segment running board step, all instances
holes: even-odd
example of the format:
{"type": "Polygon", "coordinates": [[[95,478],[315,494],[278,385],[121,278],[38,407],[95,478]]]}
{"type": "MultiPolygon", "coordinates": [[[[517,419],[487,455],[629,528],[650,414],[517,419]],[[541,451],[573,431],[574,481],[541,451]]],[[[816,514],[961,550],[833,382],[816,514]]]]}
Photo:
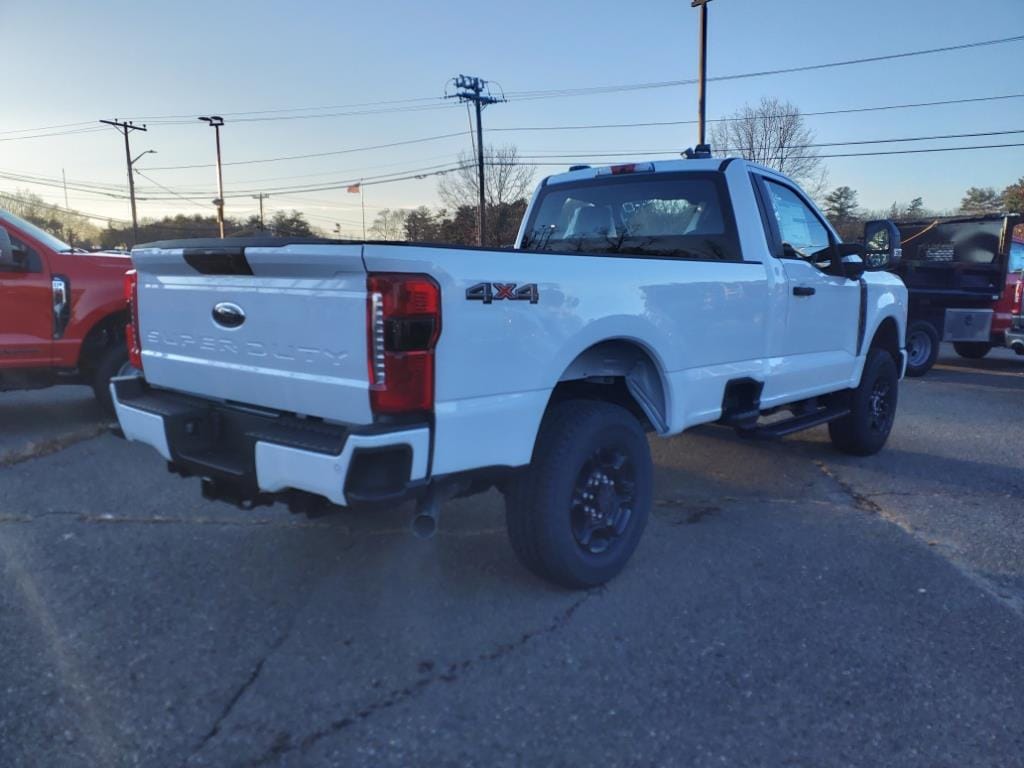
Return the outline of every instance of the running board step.
{"type": "Polygon", "coordinates": [[[820,410],[813,413],[797,416],[777,422],[751,428],[737,428],[737,433],[744,437],[756,439],[777,439],[804,430],[815,427],[845,416],[850,413],[850,409],[845,407],[820,410]]]}

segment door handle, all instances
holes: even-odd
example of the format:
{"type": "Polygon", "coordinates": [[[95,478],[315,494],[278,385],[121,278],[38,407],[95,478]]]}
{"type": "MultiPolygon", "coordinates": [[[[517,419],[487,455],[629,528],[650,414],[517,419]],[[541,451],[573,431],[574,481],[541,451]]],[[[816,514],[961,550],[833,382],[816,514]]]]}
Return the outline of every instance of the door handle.
{"type": "Polygon", "coordinates": [[[811,296],[815,294],[816,290],[814,287],[806,286],[794,286],[792,291],[794,296],[811,296]]]}

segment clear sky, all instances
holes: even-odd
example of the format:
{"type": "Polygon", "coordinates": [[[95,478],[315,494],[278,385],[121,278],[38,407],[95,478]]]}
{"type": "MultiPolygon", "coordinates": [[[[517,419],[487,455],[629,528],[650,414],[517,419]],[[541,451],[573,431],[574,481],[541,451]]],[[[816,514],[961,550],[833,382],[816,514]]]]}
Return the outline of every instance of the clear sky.
{"type": "MultiPolygon", "coordinates": [[[[0,0],[5,79],[0,139],[25,136],[11,131],[112,118],[148,118],[149,132],[132,134],[133,151],[158,150],[140,161],[139,197],[169,195],[154,182],[198,202],[140,200],[140,216],[212,211],[216,188],[213,167],[162,171],[161,167],[213,162],[213,131],[193,117],[209,113],[225,115],[224,162],[341,150],[453,133],[458,136],[418,144],[301,160],[224,166],[225,193],[269,189],[268,209],[300,208],[325,231],[340,221],[345,235],[358,232],[359,197],[340,191],[301,193],[275,191],[283,187],[337,181],[449,164],[470,147],[466,109],[450,101],[415,102],[426,109],[328,117],[307,117],[369,108],[239,114],[442,96],[447,79],[459,73],[483,76],[514,92],[686,79],[696,76],[697,13],[687,0],[649,0],[629,3],[588,0],[314,2],[176,0],[172,3],[97,0],[87,3],[0,0]],[[276,115],[302,119],[241,120],[276,115]],[[181,115],[181,122],[153,119],[181,115]]],[[[710,5],[710,77],[865,57],[1024,34],[1024,0],[863,0],[855,3],[818,0],[714,0],[710,5]]],[[[723,115],[767,95],[789,100],[805,112],[1024,93],[1024,41],[995,46],[812,72],[710,83],[708,117],[723,115]]],[[[858,190],[862,205],[880,208],[921,195],[930,208],[953,208],[969,185],[1004,187],[1024,175],[1024,148],[827,160],[830,186],[846,184],[858,190]]],[[[696,109],[696,87],[676,87],[548,99],[514,98],[485,110],[485,129],[693,119],[696,109]]],[[[1002,101],[807,118],[819,142],[1024,129],[1024,97],[1002,101]]],[[[0,171],[59,179],[125,188],[124,151],[120,135],[110,129],[0,142],[0,171]]],[[[694,125],[590,130],[491,132],[487,143],[515,143],[523,156],[662,151],[668,156],[694,143],[694,125]]],[[[436,204],[436,177],[365,187],[368,218],[379,208],[436,204]]],[[[71,207],[127,219],[128,202],[72,189],[71,207]]],[[[847,148],[851,151],[1024,142],[1023,134],[847,148]]],[[[63,204],[63,190],[0,178],[0,191],[30,188],[51,202],[63,204]]],[[[243,216],[256,211],[255,199],[228,198],[227,215],[243,216]]],[[[538,176],[558,170],[562,165],[538,168],[538,176]]]]}

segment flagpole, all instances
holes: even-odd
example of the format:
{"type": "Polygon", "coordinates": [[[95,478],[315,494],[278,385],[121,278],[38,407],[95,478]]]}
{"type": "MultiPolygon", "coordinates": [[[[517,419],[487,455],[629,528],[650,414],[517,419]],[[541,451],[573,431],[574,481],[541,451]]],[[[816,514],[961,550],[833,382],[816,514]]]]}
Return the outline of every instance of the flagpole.
{"type": "Polygon", "coordinates": [[[360,189],[362,220],[362,238],[365,242],[366,238],[365,206],[364,184],[361,178],[359,187],[360,189]]]}

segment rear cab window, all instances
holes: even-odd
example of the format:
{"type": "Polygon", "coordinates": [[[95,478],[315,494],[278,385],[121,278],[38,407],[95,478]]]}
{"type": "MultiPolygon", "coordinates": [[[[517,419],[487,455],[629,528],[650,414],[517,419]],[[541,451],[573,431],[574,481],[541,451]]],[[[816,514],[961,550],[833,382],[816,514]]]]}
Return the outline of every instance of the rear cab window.
{"type": "Polygon", "coordinates": [[[742,261],[733,214],[723,176],[719,173],[691,172],[663,173],[608,175],[577,181],[551,184],[543,187],[531,212],[521,244],[521,250],[567,253],[599,254],[720,261],[742,261]]]}

